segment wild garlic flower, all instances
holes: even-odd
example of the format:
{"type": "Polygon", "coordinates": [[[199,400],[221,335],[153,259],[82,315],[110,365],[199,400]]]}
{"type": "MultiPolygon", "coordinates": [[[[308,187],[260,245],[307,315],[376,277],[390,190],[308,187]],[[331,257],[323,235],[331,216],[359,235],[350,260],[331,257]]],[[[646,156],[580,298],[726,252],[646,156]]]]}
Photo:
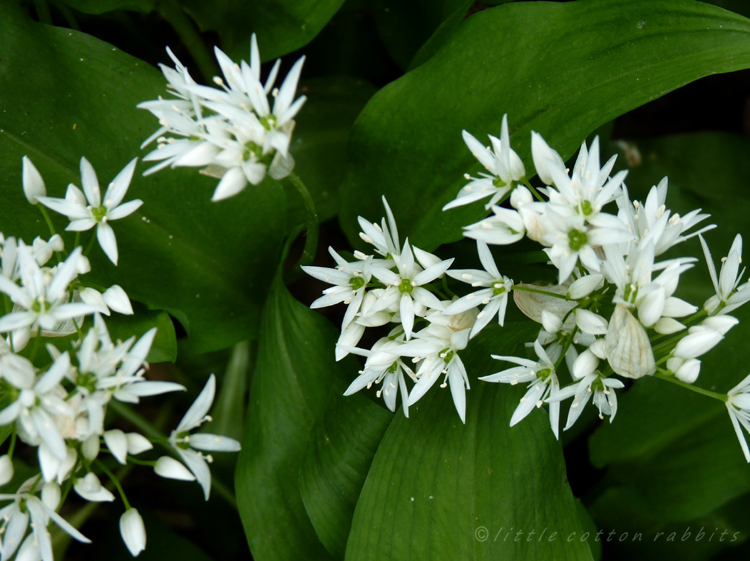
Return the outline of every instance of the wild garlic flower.
{"type": "Polygon", "coordinates": [[[359,235],[362,240],[369,244],[374,246],[375,252],[387,259],[391,259],[400,255],[401,247],[399,243],[399,238],[398,231],[394,216],[389,205],[383,195],[382,201],[386,211],[386,217],[382,218],[380,226],[376,223],[372,223],[362,217],[358,217],[358,221],[362,230],[359,235]]]}
{"type": "Polygon", "coordinates": [[[750,374],[728,392],[727,397],[726,405],[730,418],[732,424],[747,462],[750,463],[750,451],[744,435],[741,428],[750,433],[750,374]]]}
{"type": "Polygon", "coordinates": [[[441,277],[452,264],[453,259],[445,260],[440,260],[424,252],[413,252],[407,238],[400,256],[396,261],[397,273],[378,265],[373,265],[370,270],[373,276],[387,285],[386,289],[371,310],[375,312],[386,309],[392,305],[398,303],[405,335],[407,340],[411,338],[415,315],[415,305],[419,304],[428,308],[443,310],[444,306],[433,293],[422,287],[441,277]]]}
{"type": "Polygon", "coordinates": [[[51,538],[48,527],[51,520],[73,538],[84,543],[92,543],[88,539],[69,523],[41,500],[30,492],[35,480],[34,478],[23,484],[16,494],[0,494],[0,501],[14,501],[0,510],[0,516],[6,521],[1,550],[3,559],[9,559],[18,550],[17,559],[40,559],[44,561],[54,561],[51,538]],[[32,533],[24,540],[29,526],[32,533]]]}
{"type": "Polygon", "coordinates": [[[72,222],[66,227],[67,231],[85,231],[95,227],[99,244],[109,259],[116,265],[118,261],[118,251],[115,234],[109,222],[127,217],[138,209],[144,202],[138,199],[121,204],[130,185],[135,168],[137,157],[124,167],[109,185],[102,199],[99,183],[94,167],[83,157],[80,164],[82,191],[73,184],[69,185],[64,199],[59,198],[36,196],[37,200],[47,207],[68,217],[72,222]]]}
{"type": "Polygon", "coordinates": [[[704,309],[710,313],[726,314],[750,300],[750,286],[746,283],[737,288],[744,274],[745,269],[739,270],[742,262],[742,238],[739,233],[734,240],[727,257],[723,258],[719,275],[718,275],[709,249],[703,237],[699,235],[700,240],[715,292],[715,294],[705,302],[704,309]]]}
{"type": "Polygon", "coordinates": [[[28,247],[20,242],[18,253],[21,286],[0,274],[0,291],[8,295],[18,310],[5,315],[0,320],[0,333],[28,327],[33,331],[40,329],[52,331],[67,320],[99,311],[103,311],[99,306],[78,302],[70,302],[68,288],[71,282],[78,274],[79,263],[82,258],[80,247],[76,248],[64,262],[58,266],[53,274],[48,270],[41,269],[28,247]]]}
{"type": "Polygon", "coordinates": [[[206,385],[180,422],[175,430],[170,434],[169,443],[180,458],[193,474],[204,491],[205,500],[208,500],[211,486],[211,475],[208,465],[212,460],[211,454],[205,455],[201,452],[235,452],[240,450],[240,443],[229,437],[203,433],[189,434],[193,430],[212,419],[207,414],[214,400],[216,383],[215,377],[212,373],[206,385]]]}
{"type": "Polygon", "coordinates": [[[413,405],[443,376],[442,389],[449,386],[456,410],[463,423],[465,423],[466,410],[466,392],[470,387],[467,371],[458,353],[467,346],[471,329],[476,319],[477,310],[471,309],[461,313],[449,316],[436,309],[425,317],[429,322],[428,326],[416,334],[412,341],[388,350],[391,354],[403,357],[414,357],[414,362],[420,364],[416,374],[417,382],[409,395],[409,406],[413,405]]]}
{"type": "Polygon", "coordinates": [[[515,425],[529,415],[534,408],[541,408],[545,401],[548,400],[550,423],[553,432],[558,439],[560,402],[557,398],[560,387],[556,371],[555,361],[559,358],[561,350],[559,346],[551,347],[551,355],[547,353],[538,340],[534,344],[534,350],[540,360],[534,361],[517,357],[508,356],[492,355],[493,359],[509,362],[519,365],[478,379],[488,382],[503,383],[514,385],[521,383],[528,383],[528,388],[526,393],[511,417],[510,426],[515,425]]]}
{"type": "Polygon", "coordinates": [[[394,340],[388,337],[381,339],[374,344],[371,350],[359,349],[351,349],[352,353],[367,357],[364,368],[359,371],[359,375],[350,385],[345,392],[345,396],[351,395],[366,387],[369,389],[373,385],[383,384],[377,393],[377,397],[382,397],[390,411],[395,411],[397,396],[400,392],[405,417],[409,417],[409,394],[406,383],[407,377],[416,382],[417,378],[413,370],[404,363],[399,356],[394,357],[391,351],[403,345],[403,333],[399,338],[394,340]]]}
{"type": "Polygon", "coordinates": [[[465,130],[462,133],[464,141],[474,157],[482,164],[489,173],[480,173],[480,178],[473,178],[466,173],[465,179],[472,180],[458,192],[457,198],[444,206],[443,211],[468,204],[487,197],[492,197],[485,207],[489,209],[514,189],[514,183],[525,178],[525,168],[520,158],[510,147],[510,142],[507,115],[503,115],[500,140],[489,134],[492,147],[486,147],[473,136],[465,130]]]}
{"type": "Polygon", "coordinates": [[[474,288],[483,287],[482,289],[462,297],[448,305],[443,313],[447,315],[454,315],[479,306],[484,306],[470,332],[470,337],[474,337],[482,329],[497,315],[499,324],[503,325],[509,295],[513,286],[513,281],[499,272],[488,246],[484,242],[478,241],[477,246],[480,260],[485,270],[448,270],[447,274],[453,278],[469,284],[474,288]]]}
{"type": "Polygon", "coordinates": [[[294,118],[305,102],[305,95],[294,99],[304,60],[304,56],[295,63],[278,89],[273,87],[280,67],[278,60],[265,83],[261,82],[260,54],[254,33],[251,39],[250,65],[244,61],[237,65],[222,51],[216,47],[215,52],[223,77],[213,78],[219,88],[199,85],[190,76],[185,66],[169,51],[176,66],[174,70],[162,65],[162,70],[177,100],[154,100],[141,103],[137,107],[148,110],[158,118],[161,128],[144,142],[144,146],[157,139],[158,147],[143,159],[161,162],[145,173],[152,173],[167,167],[204,167],[201,173],[221,179],[211,200],[217,201],[239,194],[249,183],[255,185],[261,183],[267,174],[276,179],[284,178],[290,174],[294,164],[289,148],[295,124],[294,118]],[[273,105],[268,100],[269,93],[274,98],[273,105]]]}

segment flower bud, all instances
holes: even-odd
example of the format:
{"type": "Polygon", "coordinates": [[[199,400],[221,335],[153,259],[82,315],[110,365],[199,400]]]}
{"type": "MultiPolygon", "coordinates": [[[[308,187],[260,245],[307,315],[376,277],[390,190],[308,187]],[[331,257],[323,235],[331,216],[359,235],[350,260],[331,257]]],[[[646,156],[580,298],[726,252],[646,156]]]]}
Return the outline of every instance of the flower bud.
{"type": "Polygon", "coordinates": [[[56,482],[51,482],[43,485],[41,492],[41,499],[44,504],[52,510],[56,510],[60,503],[61,497],[61,492],[60,487],[56,482]]]}
{"type": "Polygon", "coordinates": [[[568,295],[571,299],[576,300],[586,297],[592,292],[603,286],[603,275],[599,274],[591,274],[582,277],[573,282],[570,286],[568,291],[568,295]]]}
{"type": "Polygon", "coordinates": [[[526,187],[519,185],[512,191],[510,199],[511,206],[516,209],[533,202],[533,197],[530,191],[526,187]]]}
{"type": "Polygon", "coordinates": [[[24,156],[22,160],[23,166],[22,176],[24,193],[30,204],[38,204],[37,197],[42,196],[46,196],[46,188],[43,180],[39,172],[31,161],[27,156],[24,156]]]}
{"type": "Polygon", "coordinates": [[[131,554],[135,557],[139,555],[146,547],[146,532],[143,520],[136,508],[130,508],[120,517],[120,530],[123,541],[131,554]]]}
{"type": "Polygon", "coordinates": [[[195,480],[195,476],[180,462],[168,456],[162,456],[157,461],[154,468],[155,473],[160,476],[165,478],[188,481],[192,481],[195,480]]]}
{"type": "Polygon", "coordinates": [[[701,361],[696,359],[687,359],[675,372],[675,376],[684,383],[692,384],[696,381],[700,373],[701,361]]]}
{"type": "Polygon", "coordinates": [[[109,308],[119,313],[126,315],[130,315],[134,314],[130,300],[124,290],[118,285],[113,285],[103,293],[103,298],[109,308]]]}
{"type": "Polygon", "coordinates": [[[136,455],[153,448],[152,443],[145,437],[137,433],[126,433],[127,445],[127,450],[129,455],[136,455]]]}
{"type": "Polygon", "coordinates": [[[575,318],[577,326],[585,333],[596,335],[603,335],[607,333],[607,321],[599,315],[589,310],[579,309],[575,309],[575,318]]]}
{"type": "Polygon", "coordinates": [[[0,486],[7,484],[13,477],[14,473],[14,469],[12,461],[10,457],[7,454],[0,457],[0,486]]]}
{"type": "Polygon", "coordinates": [[[128,447],[127,437],[124,432],[118,429],[115,429],[104,432],[103,436],[105,443],[112,454],[119,463],[126,464],[128,447]]]}

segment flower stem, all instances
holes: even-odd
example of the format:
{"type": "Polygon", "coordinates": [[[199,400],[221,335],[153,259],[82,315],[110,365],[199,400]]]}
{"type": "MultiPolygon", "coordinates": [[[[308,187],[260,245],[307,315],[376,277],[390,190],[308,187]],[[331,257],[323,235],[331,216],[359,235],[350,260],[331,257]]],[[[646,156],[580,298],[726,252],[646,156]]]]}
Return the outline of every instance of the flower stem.
{"type": "Polygon", "coordinates": [[[302,198],[306,209],[307,235],[303,252],[299,265],[309,265],[313,262],[317,248],[318,238],[318,230],[319,222],[317,213],[313,199],[309,191],[299,176],[292,172],[289,177],[290,181],[295,187],[302,198]]]}
{"type": "Polygon", "coordinates": [[[565,301],[571,300],[567,294],[560,294],[532,288],[525,286],[519,285],[515,285],[511,288],[514,290],[517,290],[535,293],[541,294],[553,297],[560,299],[567,300],[565,301]]]}
{"type": "Polygon", "coordinates": [[[544,198],[541,195],[530,183],[527,178],[522,178],[521,181],[532,193],[539,201],[544,202],[545,202],[544,198]]]}
{"type": "Polygon", "coordinates": [[[55,229],[48,212],[45,206],[40,203],[37,203],[37,206],[42,214],[45,220],[50,231],[53,237],[56,233],[55,229]]]}
{"type": "Polygon", "coordinates": [[[690,384],[681,381],[674,376],[670,374],[665,370],[659,369],[654,375],[654,377],[670,382],[695,392],[718,400],[724,402],[728,401],[728,396],[725,394],[721,394],[700,388],[690,384]]]}
{"type": "Polygon", "coordinates": [[[158,3],[157,11],[172,27],[176,32],[185,46],[198,67],[206,82],[211,82],[213,77],[218,74],[218,69],[206,46],[191,20],[178,3],[174,0],[166,0],[158,3]]]}
{"type": "Polygon", "coordinates": [[[130,509],[131,507],[118,478],[106,467],[104,463],[97,459],[94,462],[109,478],[112,482],[116,488],[122,499],[125,506],[126,510],[130,509]]]}
{"type": "Polygon", "coordinates": [[[92,237],[83,255],[87,257],[91,251],[94,245],[94,243],[97,238],[96,232],[92,232],[92,237]]]}

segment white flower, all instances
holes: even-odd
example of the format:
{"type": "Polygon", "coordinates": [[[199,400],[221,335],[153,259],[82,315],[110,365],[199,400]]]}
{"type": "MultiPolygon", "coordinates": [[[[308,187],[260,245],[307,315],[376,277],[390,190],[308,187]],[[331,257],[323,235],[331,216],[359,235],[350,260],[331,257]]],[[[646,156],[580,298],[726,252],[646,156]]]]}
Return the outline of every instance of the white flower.
{"type": "Polygon", "coordinates": [[[146,533],[143,521],[137,509],[131,507],[127,509],[120,519],[120,531],[123,541],[131,554],[135,557],[139,555],[146,547],[146,533]]]}
{"type": "Polygon", "coordinates": [[[446,273],[453,278],[468,283],[473,287],[484,287],[483,289],[467,295],[451,303],[442,313],[449,315],[457,314],[481,305],[485,306],[477,316],[477,320],[471,330],[469,337],[473,337],[487,325],[493,317],[497,314],[499,325],[503,325],[509,295],[513,286],[513,281],[499,272],[487,244],[478,240],[477,245],[480,260],[485,270],[450,270],[446,273]]]}
{"type": "Polygon", "coordinates": [[[417,381],[416,375],[399,357],[395,357],[389,350],[403,346],[402,341],[383,338],[376,342],[370,351],[359,349],[351,349],[351,352],[367,357],[364,369],[359,372],[359,376],[352,382],[345,392],[345,396],[351,395],[366,387],[369,389],[373,384],[382,384],[382,389],[378,390],[377,396],[382,397],[390,410],[395,411],[397,396],[400,390],[404,414],[408,418],[409,396],[404,375],[405,372],[413,381],[417,381]]]}
{"type": "Polygon", "coordinates": [[[491,355],[495,359],[520,365],[491,375],[478,378],[486,382],[507,383],[512,385],[529,382],[528,389],[512,416],[509,426],[513,426],[525,418],[535,407],[540,408],[548,397],[550,422],[553,433],[558,439],[560,405],[556,397],[560,389],[554,362],[559,356],[561,350],[559,346],[551,347],[552,357],[547,353],[538,340],[534,344],[534,349],[540,361],[536,361],[510,356],[491,355]]]}
{"type": "Polygon", "coordinates": [[[750,375],[749,375],[727,393],[727,398],[726,405],[731,421],[736,433],[743,452],[748,463],[750,463],[750,451],[740,426],[750,433],[750,375]]]}
{"type": "Polygon", "coordinates": [[[462,313],[450,316],[444,315],[438,310],[427,315],[430,325],[416,334],[414,340],[389,350],[393,355],[415,357],[415,362],[421,362],[416,375],[418,380],[409,396],[409,407],[417,402],[435,383],[441,375],[445,375],[442,388],[449,386],[455,407],[461,419],[465,424],[466,406],[465,391],[470,388],[467,372],[458,352],[466,348],[468,343],[470,330],[476,319],[476,310],[471,309],[462,313]]]}
{"type": "MultiPolygon", "coordinates": [[[[492,206],[493,215],[474,224],[464,227],[464,236],[482,241],[486,243],[497,245],[508,245],[516,242],[522,239],[526,233],[526,229],[522,215],[516,211],[497,206],[492,206]]],[[[526,208],[534,205],[532,204],[522,208],[526,208]]]]}
{"type": "Polygon", "coordinates": [[[59,383],[70,372],[70,359],[67,352],[60,356],[42,376],[37,377],[35,369],[30,361],[17,355],[9,354],[1,357],[3,378],[15,391],[16,399],[0,412],[0,427],[17,421],[25,437],[36,444],[42,441],[59,460],[65,460],[67,448],[56,423],[52,420],[55,415],[73,416],[73,409],[57,395],[55,391],[59,383]]]}
{"type": "Polygon", "coordinates": [[[401,254],[396,262],[398,273],[393,272],[381,266],[372,265],[371,274],[387,285],[386,289],[380,297],[379,301],[373,306],[372,313],[389,308],[392,305],[398,303],[402,322],[407,340],[411,337],[415,316],[415,302],[424,306],[434,309],[443,309],[443,304],[429,291],[422,287],[442,276],[452,263],[454,259],[425,263],[424,252],[416,254],[421,264],[425,265],[424,270],[415,260],[407,238],[401,254]]]}
{"type": "MultiPolygon", "coordinates": [[[[585,406],[593,394],[593,401],[599,412],[599,416],[602,420],[605,414],[609,416],[612,423],[617,411],[617,400],[615,390],[625,387],[621,381],[614,378],[604,378],[597,372],[592,372],[582,377],[579,382],[560,390],[554,398],[559,401],[575,396],[570,408],[566,424],[563,430],[568,430],[580,416],[585,406]]],[[[554,399],[549,397],[548,402],[554,399]]]]}
{"type": "Polygon", "coordinates": [[[480,178],[471,178],[467,173],[466,178],[472,180],[459,191],[456,199],[443,207],[443,211],[459,206],[465,205],[492,195],[489,202],[484,206],[488,209],[499,202],[505,195],[513,189],[513,183],[525,177],[525,169],[521,160],[515,152],[510,148],[510,144],[507,115],[503,115],[500,140],[489,134],[492,148],[483,146],[474,136],[464,130],[462,133],[464,141],[474,157],[475,156],[490,174],[480,173],[480,178]]]}
{"type": "Polygon", "coordinates": [[[2,547],[2,559],[10,559],[19,546],[28,527],[31,526],[33,539],[29,536],[22,547],[17,559],[25,557],[24,549],[33,548],[36,553],[36,558],[45,561],[53,561],[52,545],[48,528],[50,520],[55,522],[61,529],[77,540],[84,543],[90,543],[90,540],[83,535],[63,518],[38,498],[28,493],[30,486],[31,479],[15,494],[0,494],[0,500],[14,500],[12,504],[0,509],[0,516],[8,521],[6,526],[2,547]]]}
{"type": "Polygon", "coordinates": [[[717,277],[716,271],[710,251],[703,237],[699,236],[715,291],[715,295],[705,302],[704,307],[712,315],[723,303],[722,309],[717,313],[726,314],[750,300],[750,292],[744,285],[740,290],[736,289],[744,273],[744,268],[740,272],[740,265],[742,261],[742,237],[738,234],[734,240],[727,257],[723,259],[720,273],[717,277]]]}
{"type": "Polygon", "coordinates": [[[321,267],[302,266],[303,270],[312,277],[335,286],[323,291],[324,295],[312,303],[310,307],[314,309],[329,306],[343,302],[348,305],[342,324],[342,330],[353,321],[361,306],[367,286],[371,279],[370,266],[372,262],[371,256],[363,262],[347,263],[333,248],[329,247],[329,252],[337,263],[338,267],[334,269],[321,267]]]}
{"type": "Polygon", "coordinates": [[[142,205],[142,201],[138,199],[121,204],[131,181],[137,160],[133,159],[115,178],[109,185],[102,199],[99,183],[94,168],[83,156],[80,163],[83,192],[73,184],[69,185],[65,198],[37,197],[38,201],[53,210],[70,218],[71,222],[65,229],[69,231],[85,231],[95,227],[97,238],[101,247],[109,259],[116,265],[118,260],[118,251],[114,231],[108,222],[126,217],[134,212],[142,205]]]}
{"type": "Polygon", "coordinates": [[[6,293],[21,311],[14,311],[0,318],[0,333],[27,327],[33,330],[39,328],[51,332],[67,320],[100,311],[101,307],[78,302],[69,302],[68,285],[78,275],[77,268],[81,253],[81,247],[76,248],[64,263],[58,266],[56,271],[51,278],[48,270],[42,271],[26,245],[21,242],[18,248],[18,254],[21,283],[21,287],[3,275],[0,275],[0,292],[6,293]]]}
{"type": "Polygon", "coordinates": [[[382,199],[386,212],[387,217],[382,218],[380,226],[376,223],[372,223],[362,217],[358,217],[358,221],[362,230],[359,235],[363,241],[374,246],[376,253],[388,259],[394,258],[400,256],[400,247],[397,227],[394,216],[389,206],[385,197],[383,195],[382,199]]]}
{"type": "Polygon", "coordinates": [[[213,402],[215,391],[215,377],[212,373],[206,385],[180,422],[175,430],[170,434],[169,442],[185,464],[194,475],[204,492],[205,499],[208,500],[211,484],[211,477],[207,462],[213,461],[210,455],[204,455],[200,451],[212,452],[217,451],[235,452],[240,450],[240,444],[232,438],[210,434],[198,433],[190,435],[190,431],[211,420],[207,414],[213,402]]]}
{"type": "Polygon", "coordinates": [[[701,324],[690,327],[689,334],[680,340],[675,347],[672,353],[674,356],[685,359],[697,358],[710,350],[722,340],[729,329],[738,323],[737,319],[730,316],[723,315],[713,317],[706,318],[701,324]]]}
{"type": "Polygon", "coordinates": [[[44,196],[46,195],[46,188],[43,180],[38,170],[27,156],[24,156],[22,160],[22,167],[23,189],[26,197],[30,204],[37,204],[37,197],[44,196]]]}

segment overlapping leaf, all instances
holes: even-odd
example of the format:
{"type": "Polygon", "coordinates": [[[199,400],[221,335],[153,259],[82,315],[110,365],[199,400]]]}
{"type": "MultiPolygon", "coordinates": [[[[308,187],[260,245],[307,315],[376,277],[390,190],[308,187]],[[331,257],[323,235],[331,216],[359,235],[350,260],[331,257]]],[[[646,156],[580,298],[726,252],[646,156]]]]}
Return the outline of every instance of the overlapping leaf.
{"type": "Polygon", "coordinates": [[[349,145],[350,162],[342,189],[342,224],[353,244],[357,241],[356,218],[359,214],[371,219],[379,217],[380,195],[386,195],[400,224],[413,242],[426,250],[460,237],[460,227],[483,216],[481,205],[443,213],[441,207],[454,197],[464,182],[463,173],[482,171],[461,140],[462,128],[480,138],[499,133],[502,116],[508,112],[513,145],[532,173],[529,132],[536,129],[565,157],[570,156],[589,132],[627,111],[707,74],[732,71],[750,66],[750,22],[742,17],[707,4],[686,0],[594,0],[568,3],[527,2],[513,3],[491,8],[468,18],[445,46],[426,63],[381,90],[370,102],[354,126],[349,145]]]}
{"type": "MultiPolygon", "coordinates": [[[[157,70],[105,43],[78,32],[31,22],[13,2],[0,4],[0,18],[3,22],[2,59],[0,66],[0,145],[2,149],[0,190],[4,203],[0,209],[2,232],[30,239],[47,231],[38,211],[26,202],[21,190],[21,157],[27,154],[43,174],[50,196],[63,196],[69,181],[81,185],[78,170],[80,156],[86,156],[97,170],[101,184],[105,185],[133,158],[143,154],[138,145],[159,126],[151,115],[134,107],[138,103],[165,93],[165,81],[157,70]]],[[[216,204],[209,202],[216,180],[200,176],[194,169],[166,170],[148,178],[140,177],[144,167],[139,165],[127,198],[141,198],[145,203],[137,213],[114,224],[120,250],[119,266],[115,269],[96,249],[92,254],[92,280],[101,285],[121,284],[132,298],[176,316],[187,329],[196,348],[204,351],[224,347],[256,334],[262,304],[276,264],[285,226],[285,197],[281,186],[269,179],[229,201],[216,204]]],[[[62,216],[52,217],[59,231],[68,223],[62,216]]],[[[82,241],[88,243],[88,231],[82,241]]]]}

